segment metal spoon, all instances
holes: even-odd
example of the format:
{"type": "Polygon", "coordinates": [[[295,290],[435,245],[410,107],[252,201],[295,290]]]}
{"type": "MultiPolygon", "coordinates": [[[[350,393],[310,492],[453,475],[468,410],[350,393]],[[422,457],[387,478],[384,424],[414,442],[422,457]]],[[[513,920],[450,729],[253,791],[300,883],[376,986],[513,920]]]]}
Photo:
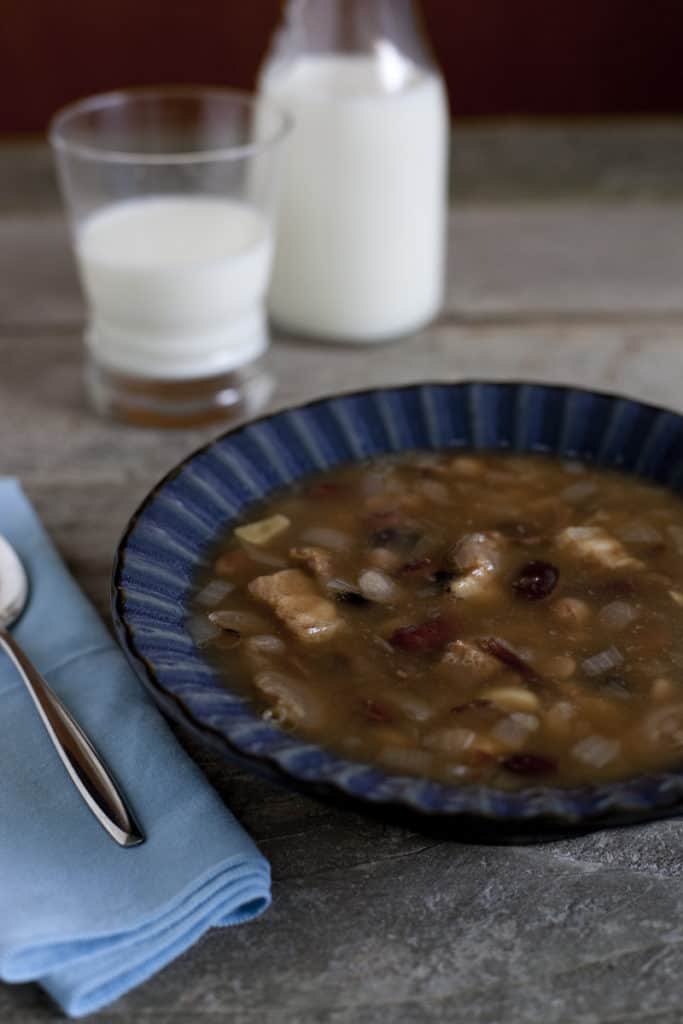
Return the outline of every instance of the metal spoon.
{"type": "Polygon", "coordinates": [[[144,841],[144,837],[107,769],[86,735],[27,657],[7,630],[19,618],[27,602],[29,589],[26,573],[16,553],[4,537],[0,536],[0,645],[8,654],[29,692],[50,738],[70,777],[90,810],[113,839],[123,847],[137,846],[144,841]]]}

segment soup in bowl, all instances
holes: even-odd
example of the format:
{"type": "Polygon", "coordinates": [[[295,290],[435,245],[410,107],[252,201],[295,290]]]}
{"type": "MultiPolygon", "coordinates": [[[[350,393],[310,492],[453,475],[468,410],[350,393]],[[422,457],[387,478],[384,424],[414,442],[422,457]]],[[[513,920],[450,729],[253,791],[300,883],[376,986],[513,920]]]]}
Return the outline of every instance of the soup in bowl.
{"type": "Polygon", "coordinates": [[[118,549],[113,578],[113,613],[119,639],[142,680],[163,709],[219,752],[292,785],[435,815],[473,815],[501,821],[605,822],[666,814],[683,802],[683,509],[678,493],[683,485],[683,420],[676,414],[617,397],[544,385],[478,382],[385,389],[327,399],[266,417],[219,437],[175,468],[152,492],[134,515],[118,549]]]}
{"type": "Polygon", "coordinates": [[[532,780],[567,786],[610,781],[677,765],[683,744],[683,502],[671,493],[614,471],[539,456],[483,453],[413,452],[343,466],[301,482],[270,498],[219,539],[212,564],[198,577],[194,606],[204,650],[230,687],[237,685],[266,720],[337,751],[397,771],[445,782],[482,782],[502,788],[522,787],[532,780]]]}

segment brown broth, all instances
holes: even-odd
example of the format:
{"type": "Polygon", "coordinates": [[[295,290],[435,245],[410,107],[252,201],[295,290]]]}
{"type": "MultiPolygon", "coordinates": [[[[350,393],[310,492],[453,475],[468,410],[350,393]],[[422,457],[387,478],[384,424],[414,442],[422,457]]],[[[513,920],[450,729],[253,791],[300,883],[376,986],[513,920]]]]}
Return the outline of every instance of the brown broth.
{"type": "Polygon", "coordinates": [[[192,615],[208,657],[224,671],[226,684],[248,694],[262,713],[284,727],[353,758],[378,763],[395,774],[419,775],[447,782],[483,782],[506,788],[540,784],[570,785],[614,780],[680,764],[683,758],[683,502],[667,491],[614,472],[537,456],[417,452],[347,466],[313,477],[249,510],[248,525],[280,514],[286,527],[261,544],[230,533],[218,543],[212,568],[199,580],[192,615]]]}

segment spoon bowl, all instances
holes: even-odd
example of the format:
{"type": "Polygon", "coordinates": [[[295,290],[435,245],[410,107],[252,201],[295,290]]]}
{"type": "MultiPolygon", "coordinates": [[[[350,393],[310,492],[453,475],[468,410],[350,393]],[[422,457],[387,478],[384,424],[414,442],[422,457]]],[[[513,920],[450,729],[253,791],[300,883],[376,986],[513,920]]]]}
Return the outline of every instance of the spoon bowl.
{"type": "Polygon", "coordinates": [[[21,615],[27,602],[29,593],[28,579],[22,563],[14,550],[4,537],[0,534],[0,628],[9,629],[18,619],[21,615]]]}

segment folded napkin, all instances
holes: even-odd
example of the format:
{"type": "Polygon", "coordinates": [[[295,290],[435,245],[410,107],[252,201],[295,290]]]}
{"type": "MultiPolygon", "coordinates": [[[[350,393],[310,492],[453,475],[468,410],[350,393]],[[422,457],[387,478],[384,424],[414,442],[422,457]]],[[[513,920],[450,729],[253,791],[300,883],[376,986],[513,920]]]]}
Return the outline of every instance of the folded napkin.
{"type": "Polygon", "coordinates": [[[28,570],[32,599],[14,632],[18,640],[89,735],[119,781],[147,838],[142,846],[123,850],[106,834],[80,798],[51,745],[29,697],[6,657],[0,651],[0,978],[7,982],[38,981],[70,1016],[81,1016],[102,1007],[154,973],[194,943],[209,927],[236,924],[262,912],[270,903],[270,876],[267,862],[178,744],[140,686],[97,615],[72,580],[16,481],[0,478],[0,530],[15,547],[28,570]]]}

